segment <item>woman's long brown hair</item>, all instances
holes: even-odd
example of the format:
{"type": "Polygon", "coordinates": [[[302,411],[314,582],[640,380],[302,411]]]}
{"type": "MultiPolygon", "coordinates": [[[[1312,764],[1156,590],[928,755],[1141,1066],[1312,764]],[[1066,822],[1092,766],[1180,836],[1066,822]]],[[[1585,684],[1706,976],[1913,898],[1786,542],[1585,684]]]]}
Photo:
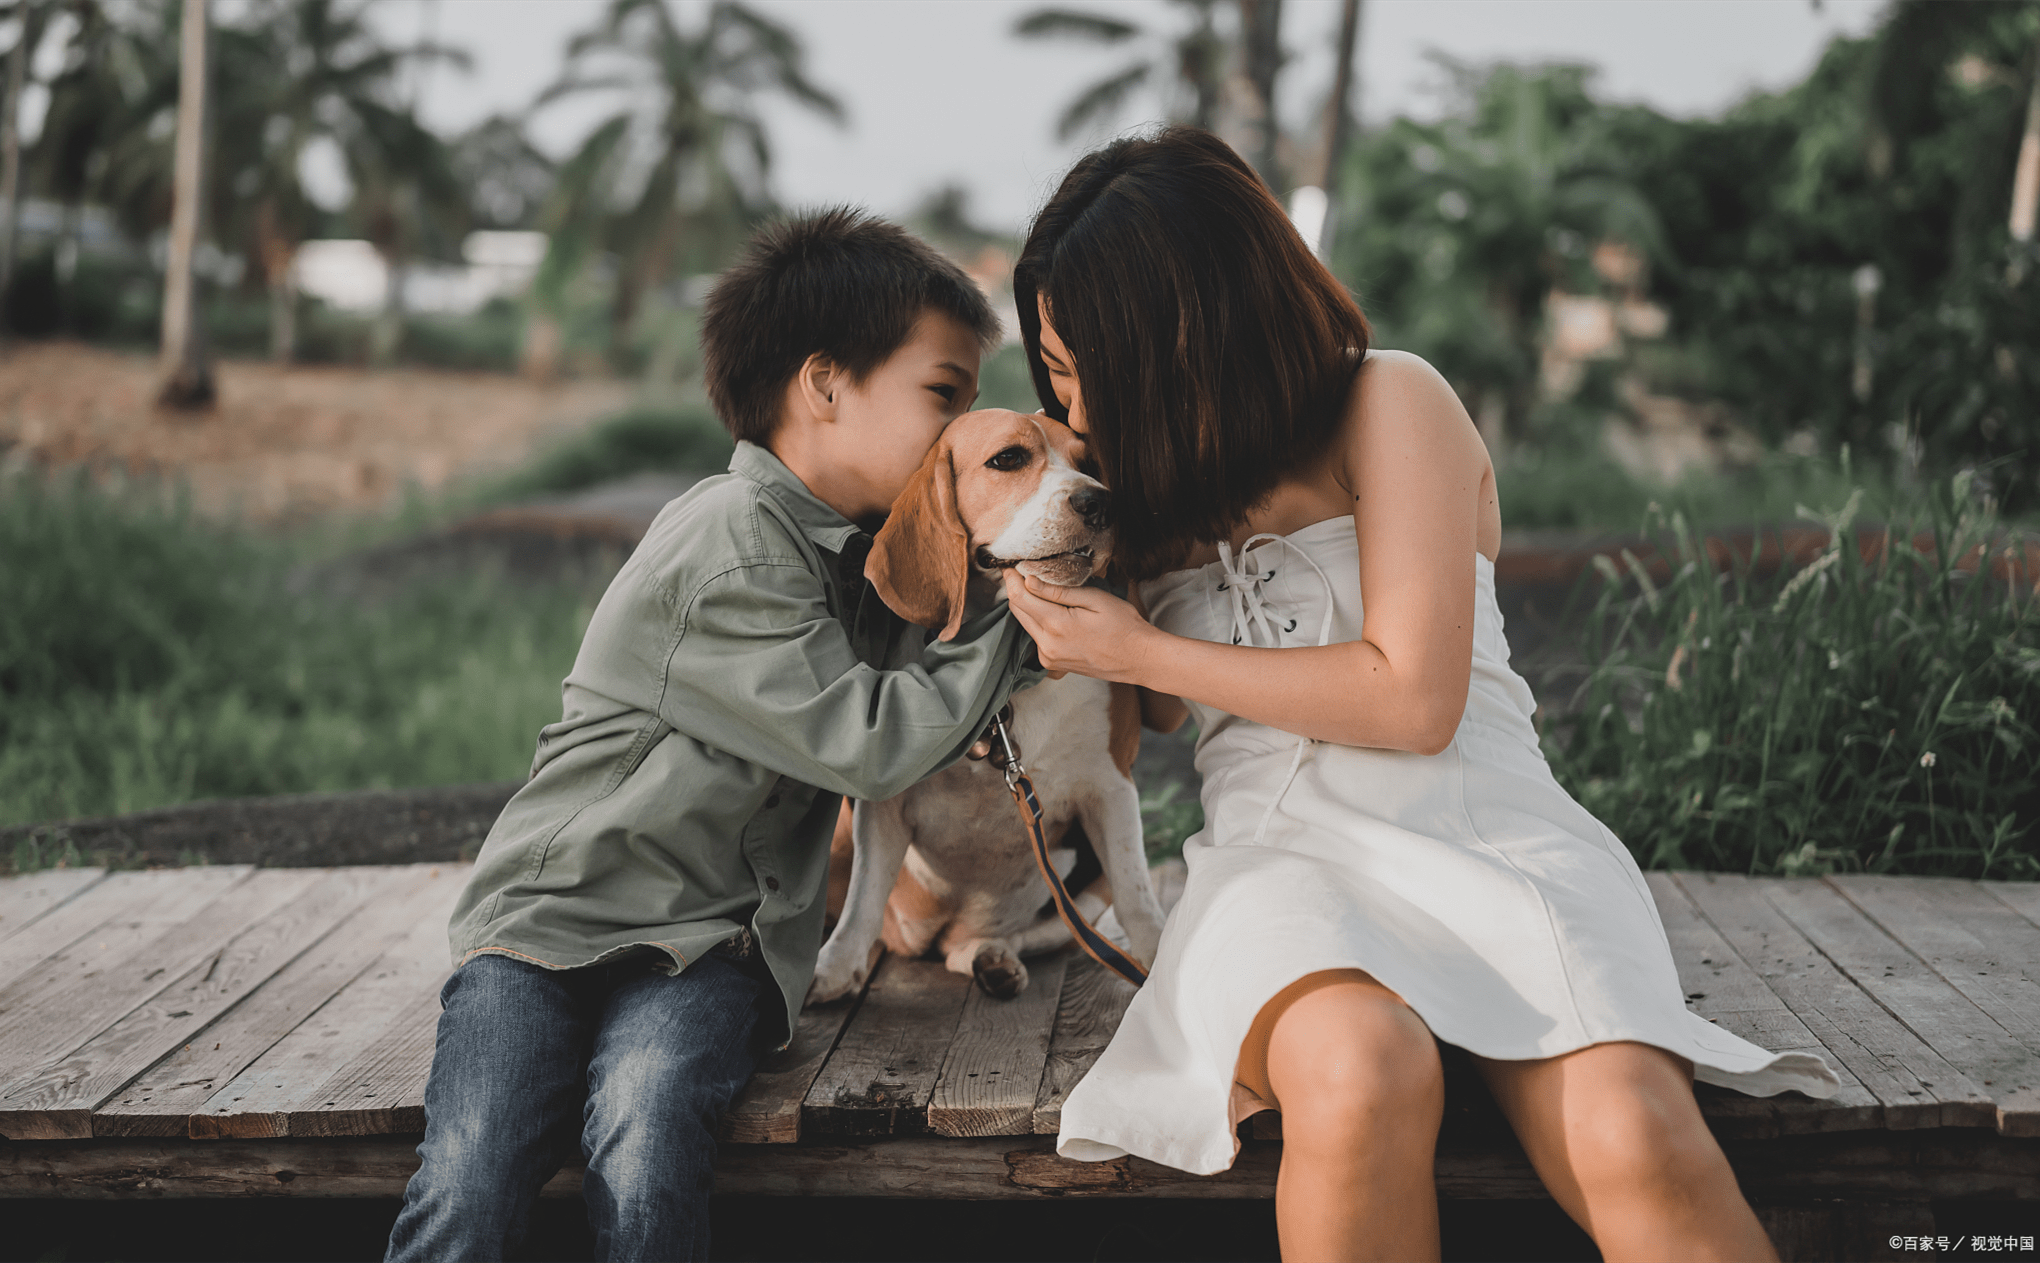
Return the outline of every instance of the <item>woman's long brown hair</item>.
{"type": "Polygon", "coordinates": [[[1146,137],[1119,140],[1080,159],[1036,219],[1015,269],[1014,286],[1022,335],[1038,395],[1048,414],[1067,421],[1041,358],[1039,299],[1075,362],[1093,451],[1113,492],[1117,556],[1135,578],[1150,577],[1178,563],[1191,543],[1227,538],[1283,477],[1323,453],[1338,426],[1354,374],[1369,344],[1370,328],[1352,296],[1310,252],[1267,187],[1226,143],[1203,129],[1176,126],[1146,137]]]}

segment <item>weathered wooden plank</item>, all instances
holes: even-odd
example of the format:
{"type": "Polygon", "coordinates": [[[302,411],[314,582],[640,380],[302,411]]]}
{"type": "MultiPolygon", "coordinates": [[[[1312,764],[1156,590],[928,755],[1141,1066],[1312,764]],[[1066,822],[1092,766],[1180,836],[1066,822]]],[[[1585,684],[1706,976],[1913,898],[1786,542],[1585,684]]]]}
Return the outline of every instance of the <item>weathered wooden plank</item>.
{"type": "Polygon", "coordinates": [[[180,902],[185,918],[165,929],[144,919],[100,928],[0,993],[0,1065],[6,1078],[72,1051],[168,987],[189,969],[215,958],[250,921],[264,918],[322,878],[321,870],[269,870],[252,872],[194,910],[180,902]]]}
{"type": "Polygon", "coordinates": [[[2040,925],[2040,882],[2007,882],[1989,881],[1977,883],[1985,890],[2018,913],[2031,924],[2040,925]]]}
{"type": "Polygon", "coordinates": [[[1111,1039],[1137,989],[1087,955],[1072,956],[1068,963],[1040,1085],[1032,1108],[1032,1130],[1037,1134],[1058,1135],[1063,1104],[1072,1089],[1090,1069],[1111,1039]]]}
{"type": "Polygon", "coordinates": [[[862,990],[855,997],[803,1011],[789,1047],[761,1064],[721,1121],[719,1138],[726,1142],[749,1144],[789,1144],[799,1141],[802,1106],[817,1077],[862,998],[862,990]]]}
{"type": "Polygon", "coordinates": [[[89,887],[107,879],[107,870],[86,868],[60,868],[0,879],[0,943],[21,932],[38,919],[62,905],[89,887]]]}
{"type": "Polygon", "coordinates": [[[421,914],[416,925],[325,1004],[209,1098],[188,1120],[188,1134],[195,1139],[279,1137],[289,1135],[292,1114],[312,1107],[330,1082],[384,1033],[393,1016],[425,998],[434,997],[450,970],[445,918],[463,883],[461,871],[450,869],[438,896],[446,901],[421,914]]]}
{"type": "MultiPolygon", "coordinates": [[[[1233,1171],[1217,1177],[1195,1177],[1131,1157],[1104,1163],[1074,1163],[1055,1157],[1051,1137],[945,1138],[923,1136],[852,1145],[723,1145],[717,1158],[716,1191],[722,1194],[1043,1200],[1076,1197],[1194,1197],[1265,1198],[1272,1195],[1280,1148],[1276,1142],[1246,1141],[1233,1171]]],[[[225,1141],[203,1144],[155,1139],[0,1143],[0,1198],[397,1197],[418,1166],[414,1137],[363,1137],[316,1140],[225,1141]]],[[[1723,1144],[1745,1195],[1758,1204],[1864,1198],[1900,1202],[1961,1201],[2032,1202],[2040,1199],[2040,1146],[1980,1128],[1790,1136],[1723,1144]]],[[[1440,1195],[1466,1199],[1542,1198],[1543,1189],[1519,1152],[1501,1146],[1441,1147],[1435,1169],[1440,1195]]],[[[570,1166],[544,1188],[547,1197],[579,1196],[583,1172],[570,1166]]]]}
{"type": "MultiPolygon", "coordinates": [[[[1759,1046],[1778,1052],[1809,1052],[1839,1061],[1759,973],[1702,913],[1670,873],[1654,872],[1645,876],[1663,921],[1688,1007],[1698,1015],[1759,1046]]],[[[1844,1084],[1837,1096],[1818,1103],[1796,1095],[1761,1098],[1730,1092],[1700,1091],[1702,1110],[1719,1136],[1764,1135],[1883,1126],[1883,1105],[1844,1063],[1835,1067],[1844,1084]]]]}
{"type": "Polygon", "coordinates": [[[34,932],[16,935],[0,944],[0,995],[34,969],[67,967],[80,972],[127,950],[147,936],[181,920],[216,894],[253,873],[252,866],[212,866],[189,869],[114,873],[36,921],[34,932]],[[51,960],[64,952],[64,962],[51,960]]]}
{"type": "Polygon", "coordinates": [[[926,1130],[926,1109],[972,980],[948,971],[940,961],[914,960],[888,955],[876,969],[863,1001],[810,1089],[803,1109],[802,1136],[809,1139],[918,1134],[926,1130]]]}
{"type": "Polygon", "coordinates": [[[30,1068],[0,1087],[0,1135],[16,1139],[86,1138],[92,1135],[91,1111],[146,1068],[183,1046],[282,968],[320,940],[376,893],[386,874],[379,870],[336,869],[266,916],[259,918],[168,986],[74,1050],[30,1068]]]}
{"type": "Polygon", "coordinates": [[[1954,879],[1853,874],[1830,877],[1829,883],[2010,1037],[2007,1046],[2021,1055],[2004,1064],[2005,1073],[1986,1077],[1983,1086],[2000,1105],[1999,1128],[2011,1135],[2040,1135],[2040,929],[1973,882],[1954,879]]]}
{"type": "Polygon", "coordinates": [[[287,1134],[297,1137],[420,1134],[424,1131],[424,1090],[434,1050],[437,1020],[441,1010],[436,987],[396,1013],[376,1038],[287,1117],[287,1134]]]}
{"type": "Polygon", "coordinates": [[[954,1137],[1032,1135],[1033,1109],[1039,1094],[1070,953],[1063,951],[1030,961],[1028,988],[1009,1000],[994,999],[977,986],[970,988],[931,1096],[927,1116],[929,1128],[939,1135],[954,1137]]]}
{"type": "MultiPolygon", "coordinates": [[[[385,887],[308,953],[297,958],[193,1042],[157,1064],[94,1111],[91,1125],[95,1136],[188,1136],[191,1116],[201,1110],[218,1089],[246,1069],[421,924],[441,920],[463,881],[466,868],[452,865],[405,865],[350,871],[379,876],[385,887]]],[[[327,1076],[321,1072],[305,1089],[310,1090],[327,1076]]]]}
{"type": "Polygon", "coordinates": [[[1830,940],[1881,934],[1816,879],[1755,879],[1733,874],[1679,873],[1673,878],[1727,940],[1826,1048],[1832,1062],[1846,1068],[1883,1105],[1883,1127],[1988,1126],[1996,1111],[1984,1089],[1964,1075],[1913,1029],[1894,1017],[1863,984],[1861,975],[1827,949],[1830,940]]]}
{"type": "MultiPolygon", "coordinates": [[[[2040,1135],[2040,1055],[2024,1046],[1923,961],[1870,920],[1832,885],[1813,881],[1767,883],[1767,896],[1822,952],[1949,1065],[1967,1077],[1962,1089],[1965,1100],[1981,1093],[1989,1111],[1983,1121],[2007,1135],[2040,1135]]],[[[1949,1087],[1947,1081],[1938,1075],[1920,1085],[1940,1096],[1949,1087]]]]}

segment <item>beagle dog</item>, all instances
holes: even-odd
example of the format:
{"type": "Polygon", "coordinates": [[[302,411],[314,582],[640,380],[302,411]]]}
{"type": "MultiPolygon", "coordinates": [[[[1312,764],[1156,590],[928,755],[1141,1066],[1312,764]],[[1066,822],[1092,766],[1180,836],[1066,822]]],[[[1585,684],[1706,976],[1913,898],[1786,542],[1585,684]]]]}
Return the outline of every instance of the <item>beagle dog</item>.
{"type": "MultiPolygon", "coordinates": [[[[932,775],[890,800],[854,804],[849,875],[840,917],[820,953],[808,1002],[823,1002],[851,993],[866,980],[880,939],[890,950],[913,958],[938,951],[952,971],[970,975],[991,995],[1009,999],[1028,985],[1022,955],[1046,952],[1070,941],[1033,859],[1031,842],[995,759],[973,756],[932,775]]],[[[1068,427],[1044,416],[986,409],[957,418],[933,447],[874,540],[865,573],[889,608],[947,640],[955,635],[966,614],[1004,600],[1002,572],[1009,567],[1060,585],[1080,585],[1102,567],[1110,555],[1107,490],[1080,470],[1084,441],[1068,427]]],[[[1090,839],[1101,871],[1076,898],[1088,920],[1114,906],[1132,954],[1148,965],[1154,958],[1164,916],[1149,883],[1138,795],[1130,773],[1139,738],[1139,705],[1133,688],[1069,674],[1014,693],[1009,729],[1038,792],[1056,871],[1067,880],[1078,859],[1071,826],[1090,839]]]]}

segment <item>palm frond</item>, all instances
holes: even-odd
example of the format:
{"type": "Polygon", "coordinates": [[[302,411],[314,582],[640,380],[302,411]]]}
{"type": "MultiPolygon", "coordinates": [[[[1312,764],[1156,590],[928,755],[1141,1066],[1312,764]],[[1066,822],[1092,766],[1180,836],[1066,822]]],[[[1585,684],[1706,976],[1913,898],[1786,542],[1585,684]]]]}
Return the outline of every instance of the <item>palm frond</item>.
{"type": "Polygon", "coordinates": [[[1086,11],[1062,9],[1040,9],[1023,15],[1015,21],[1011,33],[1022,38],[1063,38],[1110,44],[1123,42],[1140,34],[1142,29],[1137,25],[1101,14],[1086,11]]]}
{"type": "Polygon", "coordinates": [[[1064,110],[1057,121],[1057,137],[1067,141],[1094,122],[1116,113],[1129,95],[1146,82],[1153,72],[1153,64],[1140,60],[1082,91],[1064,110]]]}

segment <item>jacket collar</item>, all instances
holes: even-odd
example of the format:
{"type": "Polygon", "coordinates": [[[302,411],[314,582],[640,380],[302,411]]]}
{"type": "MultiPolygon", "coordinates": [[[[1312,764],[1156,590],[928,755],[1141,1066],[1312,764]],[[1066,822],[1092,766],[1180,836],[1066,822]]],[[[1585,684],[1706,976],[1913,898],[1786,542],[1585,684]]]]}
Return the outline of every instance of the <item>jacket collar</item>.
{"type": "Polygon", "coordinates": [[[841,554],[850,540],[865,533],[815,496],[801,480],[767,449],[746,440],[737,443],[729,468],[731,472],[758,483],[789,513],[802,530],[816,545],[833,553],[841,554]]]}

